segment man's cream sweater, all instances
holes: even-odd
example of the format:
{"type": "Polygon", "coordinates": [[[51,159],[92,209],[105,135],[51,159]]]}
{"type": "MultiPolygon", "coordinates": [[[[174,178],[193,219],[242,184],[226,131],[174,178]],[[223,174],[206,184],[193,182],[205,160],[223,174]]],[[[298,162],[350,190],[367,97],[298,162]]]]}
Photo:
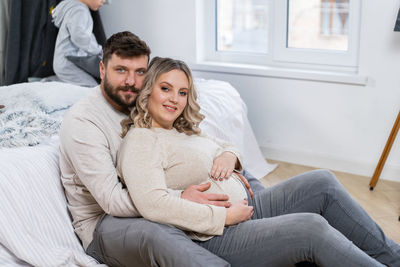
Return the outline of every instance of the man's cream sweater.
{"type": "Polygon", "coordinates": [[[116,170],[117,152],[121,142],[121,129],[120,122],[126,115],[114,109],[103,97],[100,87],[96,87],[90,94],[71,107],[63,120],[60,132],[60,161],[61,177],[65,192],[69,209],[73,219],[73,224],[75,231],[83,243],[85,250],[91,241],[96,224],[105,213],[122,217],[134,217],[139,215],[127,191],[119,181],[116,170]]]}

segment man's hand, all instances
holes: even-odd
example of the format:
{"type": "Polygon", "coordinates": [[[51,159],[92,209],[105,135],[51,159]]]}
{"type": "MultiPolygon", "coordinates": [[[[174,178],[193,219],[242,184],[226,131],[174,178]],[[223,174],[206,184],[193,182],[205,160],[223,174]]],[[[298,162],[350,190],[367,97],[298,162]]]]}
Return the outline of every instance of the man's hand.
{"type": "Polygon", "coordinates": [[[217,157],[213,160],[213,164],[210,173],[211,177],[215,180],[220,179],[224,179],[222,178],[228,179],[231,175],[235,167],[235,165],[238,159],[237,158],[233,153],[229,152],[223,152],[222,154],[217,157]]]}
{"type": "Polygon", "coordinates": [[[201,204],[207,204],[229,208],[232,204],[228,202],[229,198],[228,196],[224,194],[219,194],[207,193],[203,192],[207,190],[210,188],[211,184],[209,181],[208,183],[197,185],[192,185],[188,187],[182,192],[181,197],[181,198],[194,202],[201,204]]]}
{"type": "Polygon", "coordinates": [[[254,196],[253,192],[248,181],[247,180],[242,174],[238,173],[235,174],[241,179],[241,180],[244,184],[248,190],[250,194],[251,198],[255,197],[254,196]]]}

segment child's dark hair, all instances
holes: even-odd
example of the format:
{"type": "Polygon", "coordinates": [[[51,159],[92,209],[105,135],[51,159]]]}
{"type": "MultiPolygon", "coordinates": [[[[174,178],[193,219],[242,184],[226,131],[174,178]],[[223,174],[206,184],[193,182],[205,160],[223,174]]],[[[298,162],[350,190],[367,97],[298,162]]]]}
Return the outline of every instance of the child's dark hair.
{"type": "Polygon", "coordinates": [[[136,35],[128,31],[119,32],[114,34],[109,38],[107,40],[103,48],[103,57],[102,61],[106,66],[108,61],[114,53],[120,57],[125,58],[136,57],[145,55],[149,57],[151,51],[147,44],[136,35]]]}

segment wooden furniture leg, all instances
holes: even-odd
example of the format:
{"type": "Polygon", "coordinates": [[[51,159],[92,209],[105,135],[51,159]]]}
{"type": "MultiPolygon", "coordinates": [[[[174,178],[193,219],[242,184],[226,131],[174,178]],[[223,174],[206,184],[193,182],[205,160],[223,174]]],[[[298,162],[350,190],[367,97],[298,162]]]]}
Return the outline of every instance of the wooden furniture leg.
{"type": "MultiPolygon", "coordinates": [[[[400,127],[400,110],[399,112],[396,119],[384,149],[382,153],[379,161],[372,177],[369,184],[370,188],[371,192],[373,190],[377,183],[386,161],[390,151],[398,132],[400,127]]],[[[400,221],[400,210],[398,220],[400,221]]]]}
{"type": "Polygon", "coordinates": [[[376,185],[377,183],[385,163],[390,151],[397,134],[399,130],[400,124],[400,110],[392,129],[389,137],[387,141],[384,149],[382,153],[379,161],[376,168],[371,180],[370,181],[369,186],[370,184],[370,190],[372,191],[376,185]]]}

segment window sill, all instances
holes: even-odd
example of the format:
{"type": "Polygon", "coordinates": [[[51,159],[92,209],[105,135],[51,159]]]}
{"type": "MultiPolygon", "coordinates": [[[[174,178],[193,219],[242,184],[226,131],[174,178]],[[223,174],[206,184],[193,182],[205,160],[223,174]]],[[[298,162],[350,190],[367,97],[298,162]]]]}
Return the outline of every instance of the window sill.
{"type": "Polygon", "coordinates": [[[289,79],[313,81],[347,84],[365,86],[368,81],[368,77],[354,73],[346,73],[331,71],[304,70],[302,69],[284,68],[264,66],[241,64],[204,61],[196,63],[190,64],[191,69],[194,71],[210,72],[245,75],[263,77],[276,78],[289,79]]]}

